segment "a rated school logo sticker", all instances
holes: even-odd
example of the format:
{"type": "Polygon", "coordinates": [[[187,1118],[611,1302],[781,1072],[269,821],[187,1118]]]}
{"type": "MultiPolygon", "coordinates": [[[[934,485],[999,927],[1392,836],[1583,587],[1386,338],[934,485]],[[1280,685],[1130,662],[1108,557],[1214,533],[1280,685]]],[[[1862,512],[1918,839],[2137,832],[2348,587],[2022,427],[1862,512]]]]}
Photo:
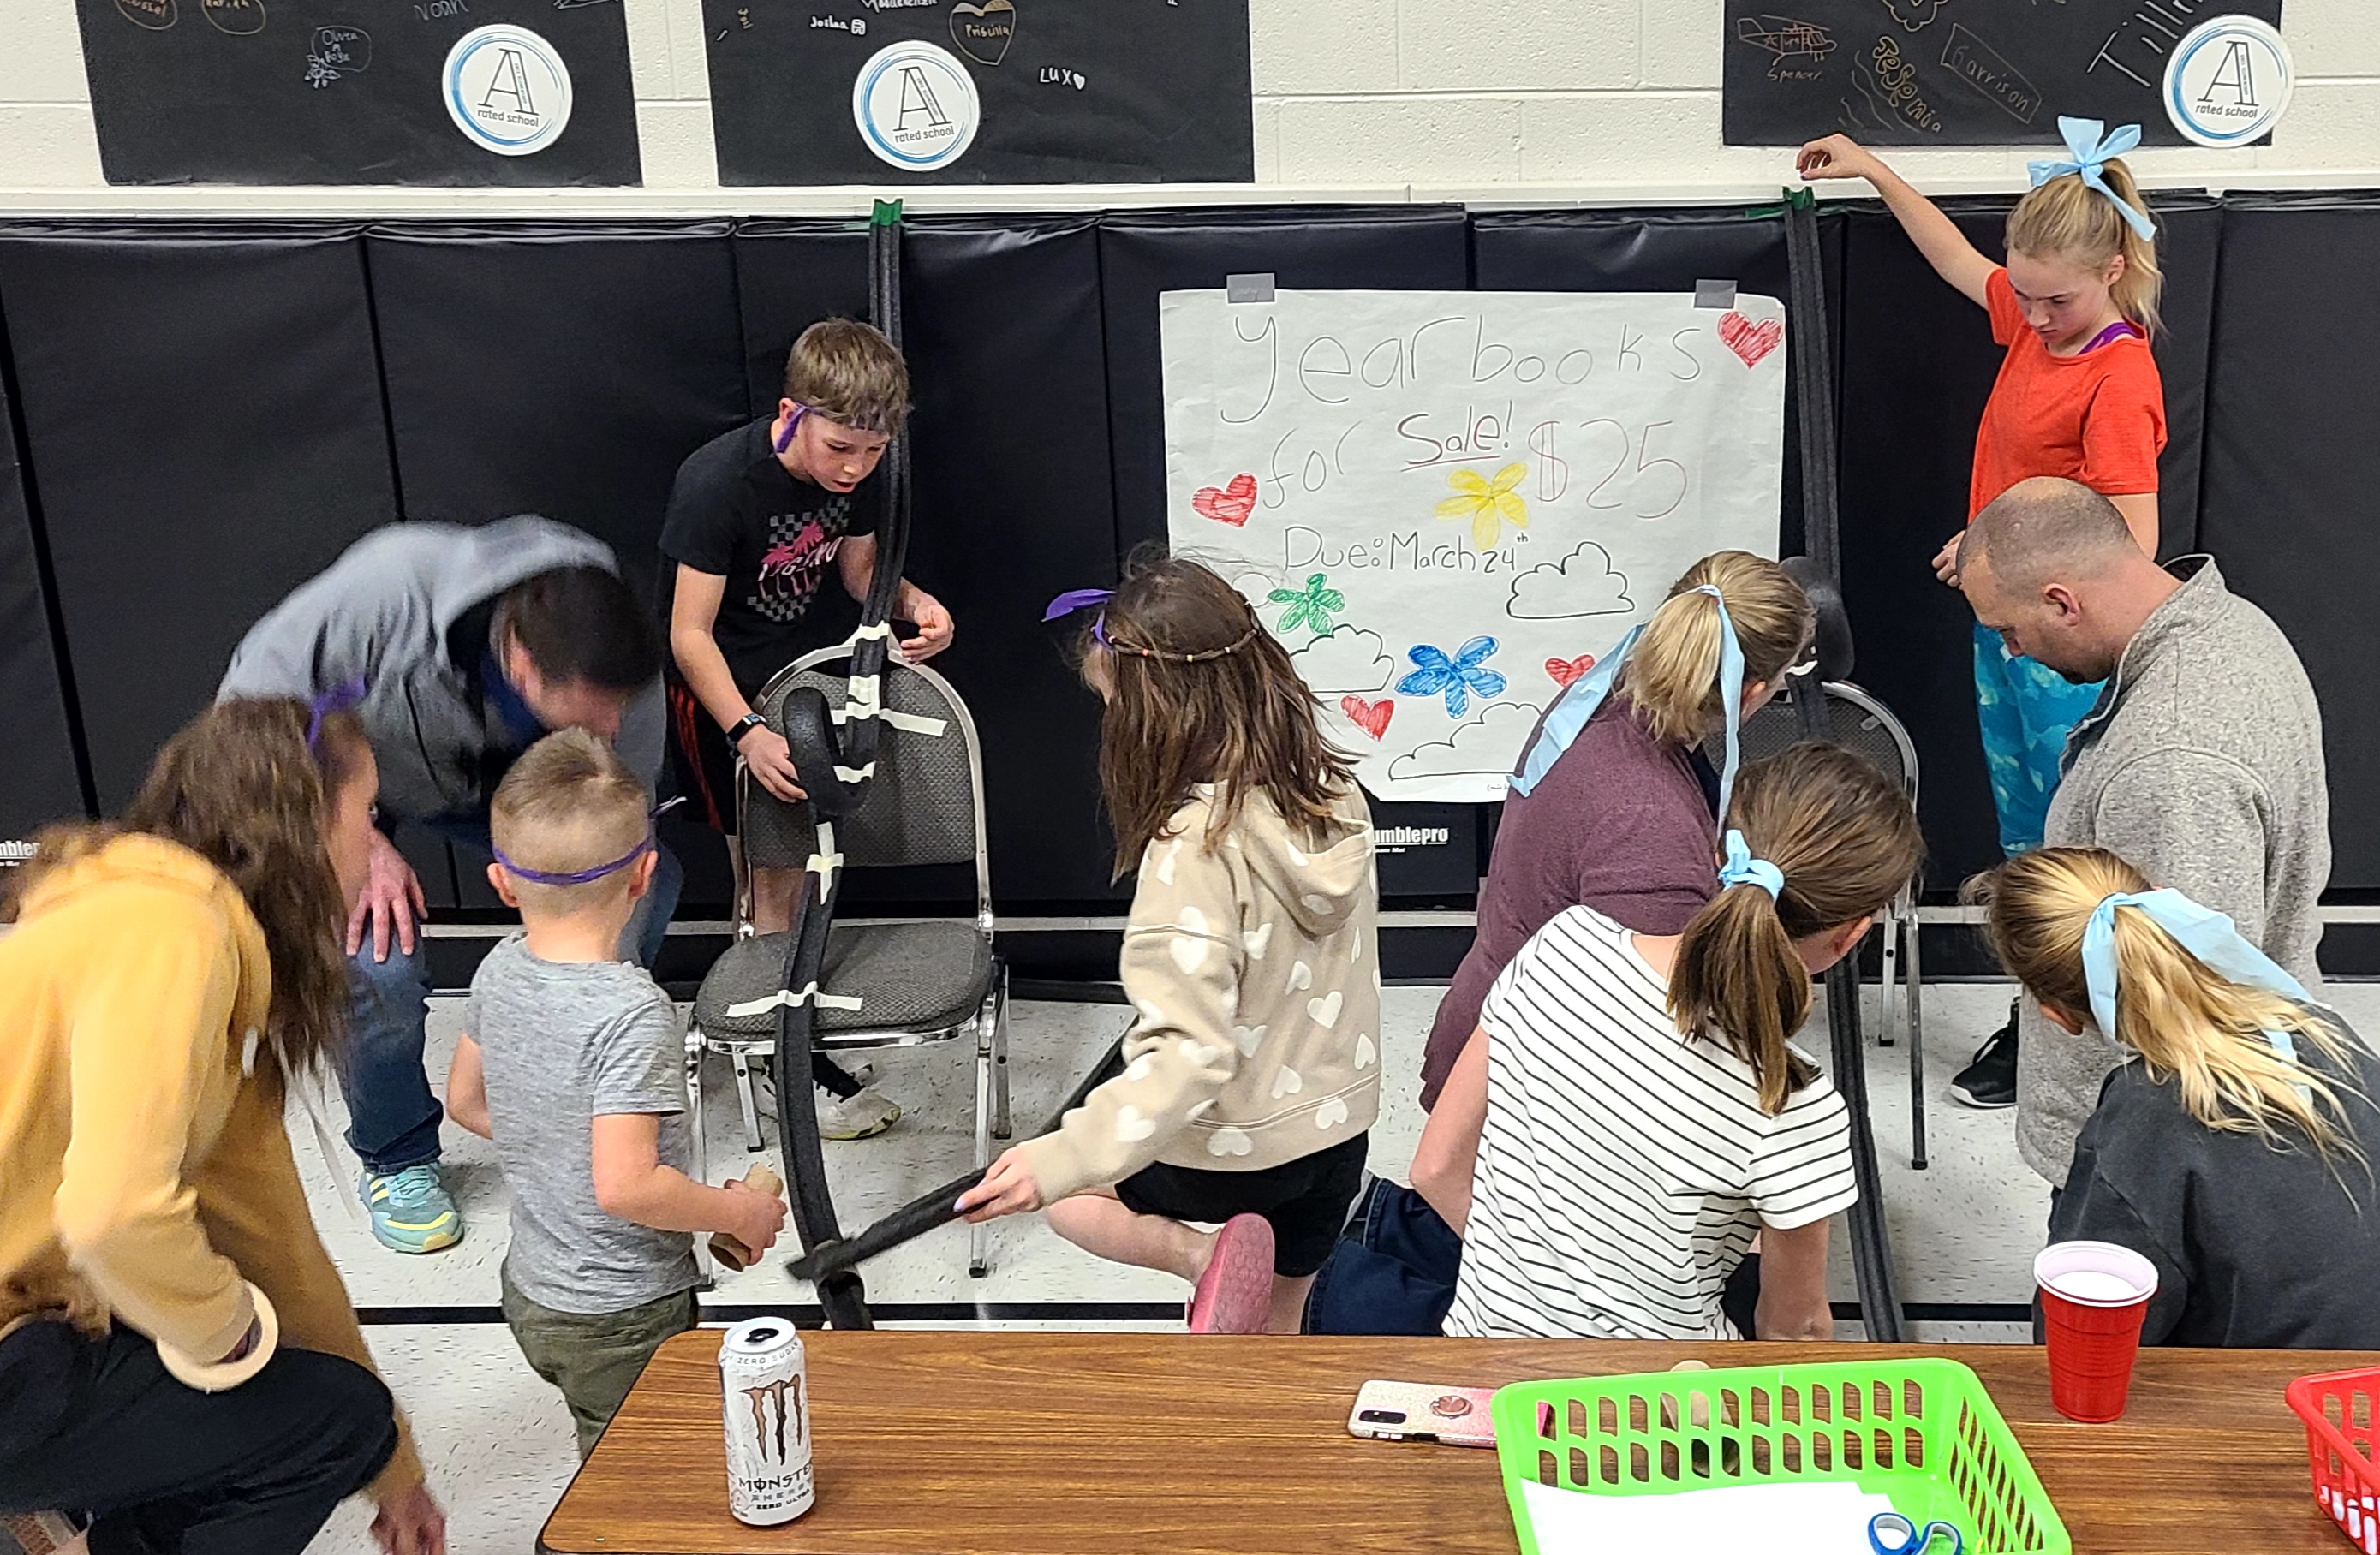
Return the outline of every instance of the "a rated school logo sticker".
{"type": "Polygon", "coordinates": [[[480,27],[459,39],[449,53],[442,76],[446,110],[463,134],[480,147],[502,155],[527,155],[545,149],[560,137],[569,121],[573,101],[571,79],[559,52],[540,35],[519,27],[501,24],[480,27]]]}
{"type": "Polygon", "coordinates": [[[853,113],[861,139],[874,154],[892,166],[928,172],[954,164],[970,148],[980,122],[981,103],[976,86],[963,63],[946,49],[923,42],[902,42],[880,49],[860,70],[854,86],[853,113]]]}
{"type": "Polygon", "coordinates": [[[2290,54],[2277,30],[2257,18],[2235,15],[2214,18],[2189,32],[2169,55],[2162,91],[2169,117],[2183,135],[2200,145],[2218,148],[2249,144],[2270,132],[2288,106],[2294,82],[2290,54]]]}

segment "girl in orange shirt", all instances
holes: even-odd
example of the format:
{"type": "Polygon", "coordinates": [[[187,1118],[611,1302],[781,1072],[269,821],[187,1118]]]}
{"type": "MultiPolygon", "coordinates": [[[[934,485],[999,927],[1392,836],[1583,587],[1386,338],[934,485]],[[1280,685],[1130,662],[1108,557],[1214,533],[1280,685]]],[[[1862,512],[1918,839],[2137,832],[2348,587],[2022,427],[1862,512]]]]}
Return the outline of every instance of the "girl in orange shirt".
{"type": "MultiPolygon", "coordinates": [[[[2157,553],[2157,460],[2168,440],[2161,379],[2150,347],[2163,278],[2155,258],[2155,225],[2120,154],[2140,141],[2136,125],[2104,135],[2100,121],[2059,118],[2070,157],[2028,164],[2034,187],[2013,208],[2006,225],[2007,265],[1997,265],[1974,248],[1947,215],[1863,147],[1840,134],[1808,143],[1796,161],[1803,178],[1866,178],[1940,276],[1989,313],[1995,340],[2008,352],[1977,430],[1967,518],[2012,486],[2034,476],[2060,476],[2090,486],[2115,504],[2145,553],[2157,553]]],[[[2010,654],[1996,634],[1976,625],[1973,648],[1979,720],[2004,854],[2011,857],[2040,845],[2069,729],[2094,706],[2100,685],[2073,685],[2034,660],[2010,654]]],[[[2013,1106],[2015,1043],[2013,1019],[1951,1085],[1953,1098],[1976,1107],[2013,1106]]],[[[1933,559],[1937,577],[1955,588],[1960,535],[1953,535],[1933,559]]]]}

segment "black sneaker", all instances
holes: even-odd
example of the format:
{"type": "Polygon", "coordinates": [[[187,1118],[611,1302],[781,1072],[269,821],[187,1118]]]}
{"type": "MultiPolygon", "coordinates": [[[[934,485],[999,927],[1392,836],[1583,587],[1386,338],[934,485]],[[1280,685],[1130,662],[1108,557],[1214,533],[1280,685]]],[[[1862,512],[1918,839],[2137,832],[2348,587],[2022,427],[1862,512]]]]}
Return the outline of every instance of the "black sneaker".
{"type": "Polygon", "coordinates": [[[2017,1099],[2016,1079],[2018,1047],[2016,1011],[2012,1005],[2009,1023],[1994,1033],[1979,1047],[1969,1065],[1958,1073],[1949,1086],[1949,1097],[1961,1105],[1975,1110],[1998,1110],[2014,1107],[2017,1099]]]}

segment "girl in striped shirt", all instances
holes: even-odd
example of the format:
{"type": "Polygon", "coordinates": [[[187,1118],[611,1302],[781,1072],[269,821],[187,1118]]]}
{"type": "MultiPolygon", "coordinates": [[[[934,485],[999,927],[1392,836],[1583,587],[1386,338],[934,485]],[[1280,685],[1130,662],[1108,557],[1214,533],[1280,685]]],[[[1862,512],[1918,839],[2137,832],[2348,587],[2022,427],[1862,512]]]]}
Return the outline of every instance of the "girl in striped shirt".
{"type": "Polygon", "coordinates": [[[1445,1332],[1463,1336],[1679,1339],[1739,1337],[1721,1309],[1722,1289],[1757,1234],[1763,1239],[1757,1338],[1821,1340],[1833,1334],[1826,1285],[1828,1220],[1855,1201],[1845,1106],[1832,1087],[1788,1039],[1810,1013],[1812,978],[1849,954],[1921,862],[1923,844],[1913,812],[1899,787],[1869,762],[1837,747],[1804,744],[1742,769],[1730,813],[1720,892],[1676,937],[1636,934],[1585,906],[1565,910],[1531,939],[1500,978],[1431,1116],[1413,1166],[1413,1184],[1464,1239],[1462,1270],[1445,1332]]]}

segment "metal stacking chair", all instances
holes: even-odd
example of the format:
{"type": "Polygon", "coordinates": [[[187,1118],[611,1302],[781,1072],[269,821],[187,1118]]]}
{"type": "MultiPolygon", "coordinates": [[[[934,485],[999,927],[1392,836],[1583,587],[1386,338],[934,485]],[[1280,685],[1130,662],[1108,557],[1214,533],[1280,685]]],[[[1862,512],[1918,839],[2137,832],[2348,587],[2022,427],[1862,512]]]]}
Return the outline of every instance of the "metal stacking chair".
{"type": "MultiPolygon", "coordinates": [[[[822,1051],[917,1045],[973,1034],[977,1048],[976,1165],[989,1165],[992,1140],[1011,1135],[1007,1066],[1007,970],[995,953],[979,745],[971,716],[949,682],[929,668],[892,662],[882,674],[883,731],[871,783],[861,808],[832,825],[832,842],[823,850],[809,806],[783,804],[738,767],[736,802],[739,879],[752,868],[805,868],[821,851],[840,851],[845,869],[973,863],[978,890],[974,918],[843,923],[831,928],[818,999],[815,1040],[822,1051]]],[[[701,1064],[709,1052],[725,1055],[734,1064],[747,1151],[763,1148],[751,1064],[774,1058],[779,1004],[783,989],[789,936],[755,934],[740,902],[738,937],[703,978],[688,1027],[687,1060],[698,1173],[702,1168],[701,1064]]],[[[760,712],[780,728],[784,697],[798,686],[817,687],[841,722],[848,648],[808,653],[771,680],[758,701],[760,712]]],[[[988,1227],[977,1226],[971,1243],[970,1273],[988,1273],[988,1227]]],[[[782,1077],[780,1084],[807,1087],[803,1075],[782,1077]]],[[[801,1096],[780,1106],[808,1104],[801,1096]]]]}
{"type": "MultiPolygon", "coordinates": [[[[1906,1038],[1911,1090],[1913,1171],[1926,1169],[1920,929],[1913,881],[1888,908],[1882,939],[1882,1008],[1878,1045],[1893,1046],[1897,1031],[1906,1038]]],[[[1875,764],[1902,787],[1913,808],[1919,798],[1919,770],[1913,745],[1897,719],[1869,693],[1851,682],[1834,681],[1824,684],[1835,740],[1875,764]]],[[[1745,723],[1738,736],[1741,759],[1747,761],[1779,752],[1805,736],[1792,699],[1804,686],[1797,679],[1745,723]]],[[[1723,743],[1716,735],[1706,742],[1706,752],[1716,765],[1723,754],[1723,743]]]]}

